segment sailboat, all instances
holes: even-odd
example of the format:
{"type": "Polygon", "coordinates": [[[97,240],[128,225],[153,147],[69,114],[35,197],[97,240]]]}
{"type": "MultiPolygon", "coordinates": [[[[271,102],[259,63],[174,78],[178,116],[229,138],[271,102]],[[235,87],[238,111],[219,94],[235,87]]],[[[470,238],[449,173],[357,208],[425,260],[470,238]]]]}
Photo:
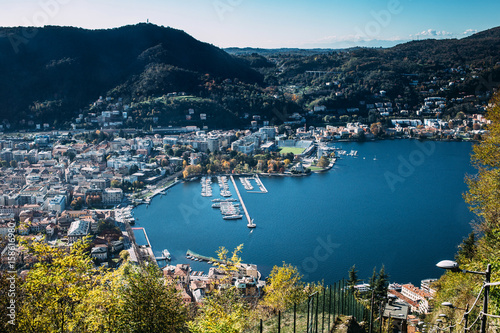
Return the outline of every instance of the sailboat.
{"type": "Polygon", "coordinates": [[[373,160],[377,160],[376,155],[373,160]]]}

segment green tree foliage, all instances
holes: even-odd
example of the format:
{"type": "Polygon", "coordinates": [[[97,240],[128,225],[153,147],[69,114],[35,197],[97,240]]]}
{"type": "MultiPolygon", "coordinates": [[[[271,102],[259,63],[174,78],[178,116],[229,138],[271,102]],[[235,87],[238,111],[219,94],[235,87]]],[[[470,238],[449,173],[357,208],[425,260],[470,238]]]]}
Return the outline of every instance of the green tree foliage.
{"type": "Polygon", "coordinates": [[[215,261],[214,265],[222,269],[228,279],[236,272],[238,271],[240,265],[242,260],[239,254],[243,248],[243,244],[239,244],[234,250],[230,256],[229,251],[224,247],[220,247],[217,253],[216,251],[219,262],[215,261]]]}
{"type": "Polygon", "coordinates": [[[387,293],[389,282],[389,276],[385,272],[385,268],[386,267],[382,266],[379,272],[376,271],[376,266],[374,268],[372,276],[369,281],[370,288],[372,293],[365,295],[368,296],[373,297],[374,312],[377,313],[379,309],[380,304],[385,301],[387,293]]]}
{"type": "Polygon", "coordinates": [[[209,296],[205,299],[199,310],[197,315],[194,320],[188,323],[189,328],[191,333],[237,333],[242,332],[249,326],[252,313],[250,306],[240,296],[238,290],[234,287],[222,290],[216,290],[209,296]]]}
{"type": "Polygon", "coordinates": [[[13,274],[6,271],[0,271],[0,318],[2,318],[2,322],[0,324],[0,332],[4,332],[9,333],[20,332],[18,325],[18,316],[17,318],[18,310],[22,305],[24,297],[23,294],[23,280],[17,276],[17,274],[13,274]]]}
{"type": "Polygon", "coordinates": [[[90,290],[88,294],[77,307],[75,314],[81,322],[86,332],[90,333],[111,332],[126,332],[128,328],[127,322],[124,320],[123,311],[123,299],[121,295],[124,285],[124,278],[123,280],[124,271],[129,268],[124,264],[118,270],[106,272],[105,274],[96,276],[96,286],[90,290]]]}
{"type": "MultiPolygon", "coordinates": [[[[146,266],[135,266],[126,261],[118,270],[108,271],[94,267],[88,253],[89,242],[79,241],[72,245],[67,252],[64,248],[54,248],[43,242],[22,243],[35,258],[37,262],[30,271],[24,283],[19,283],[19,302],[17,306],[17,332],[77,332],[100,333],[123,332],[127,333],[138,332],[182,332],[186,330],[187,311],[178,292],[173,285],[165,285],[161,272],[156,265],[150,263],[146,266]]],[[[2,286],[1,291],[5,290],[2,286]]]]}
{"type": "Polygon", "coordinates": [[[270,308],[276,312],[286,310],[295,304],[299,304],[303,302],[307,299],[306,286],[297,268],[289,264],[283,263],[282,267],[274,266],[272,270],[267,283],[264,289],[265,294],[263,301],[263,305],[270,308]]]}
{"type": "Polygon", "coordinates": [[[112,219],[103,219],[98,221],[96,232],[98,235],[105,231],[110,231],[114,233],[121,234],[121,230],[120,229],[115,223],[112,219]]]}
{"type": "Polygon", "coordinates": [[[348,274],[349,277],[347,282],[350,290],[352,291],[350,292],[354,291],[354,287],[358,282],[358,272],[356,269],[355,265],[353,265],[349,271],[348,274]]]}
{"type": "Polygon", "coordinates": [[[137,165],[133,164],[130,168],[129,171],[129,175],[131,175],[139,171],[139,167],[137,165]]]}
{"type": "Polygon", "coordinates": [[[476,236],[475,232],[471,232],[468,237],[464,239],[462,243],[459,247],[459,250],[456,256],[456,259],[459,263],[466,262],[474,258],[475,255],[477,250],[476,241],[476,236]]]}
{"type": "Polygon", "coordinates": [[[111,184],[110,184],[112,188],[119,188],[121,186],[121,182],[119,180],[113,179],[112,181],[111,179],[111,184]]]}
{"type": "Polygon", "coordinates": [[[81,241],[74,244],[68,254],[63,248],[54,248],[45,243],[37,242],[25,245],[38,261],[30,271],[23,286],[26,297],[18,313],[19,319],[18,324],[21,332],[68,332],[81,330],[82,324],[75,313],[79,304],[84,300],[95,285],[95,279],[93,275],[98,272],[93,268],[91,258],[85,254],[87,243],[81,241]]]}
{"type": "MultiPolygon", "coordinates": [[[[469,205],[470,210],[479,216],[475,226],[478,233],[471,233],[460,246],[456,257],[462,269],[476,271],[484,271],[488,264],[492,264],[492,272],[491,281],[500,281],[500,152],[500,96],[497,92],[490,103],[494,106],[488,109],[487,118],[493,122],[487,128],[489,132],[482,142],[475,146],[471,161],[478,171],[476,175],[470,175],[466,179],[469,189],[464,198],[469,205]]],[[[436,285],[438,291],[435,304],[443,302],[451,302],[462,309],[467,304],[471,305],[481,289],[483,277],[471,274],[465,274],[446,272],[440,279],[436,285]]],[[[492,288],[490,292],[489,313],[497,314],[500,309],[500,288],[492,288]]],[[[438,308],[435,312],[442,311],[446,312],[456,320],[460,322],[462,313],[458,311],[450,313],[448,309],[438,308]]],[[[490,317],[487,321],[491,324],[499,324],[498,320],[490,317]]],[[[476,306],[469,318],[475,318],[478,312],[476,306]]]]}
{"type": "Polygon", "coordinates": [[[121,294],[123,304],[121,308],[122,321],[126,324],[127,328],[124,332],[159,332],[178,332],[184,329],[187,316],[187,311],[178,292],[172,284],[165,285],[161,272],[152,262],[135,269],[126,270],[124,277],[124,286],[121,290],[121,294]]]}

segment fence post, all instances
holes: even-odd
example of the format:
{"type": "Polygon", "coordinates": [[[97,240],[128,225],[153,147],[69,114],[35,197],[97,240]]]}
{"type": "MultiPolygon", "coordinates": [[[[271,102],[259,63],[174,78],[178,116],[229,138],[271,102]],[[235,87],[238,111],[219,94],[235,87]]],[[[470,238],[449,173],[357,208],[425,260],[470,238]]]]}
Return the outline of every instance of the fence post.
{"type": "Polygon", "coordinates": [[[330,331],[330,327],[331,313],[332,297],[332,287],[330,284],[329,289],[329,302],[328,319],[328,332],[330,331]]]}
{"type": "Polygon", "coordinates": [[[260,333],[264,332],[263,331],[263,321],[264,320],[260,319],[260,333]]]}
{"type": "Polygon", "coordinates": [[[294,303],[294,312],[293,327],[293,332],[296,333],[296,303],[294,303]]]}
{"type": "Polygon", "coordinates": [[[279,311],[278,316],[278,333],[280,333],[281,325],[281,311],[279,311]]]}
{"type": "Polygon", "coordinates": [[[351,300],[352,316],[355,317],[356,317],[356,307],[354,293],[355,292],[351,291],[351,300]]]}
{"type": "Polygon", "coordinates": [[[309,295],[307,302],[307,315],[306,328],[306,332],[309,333],[309,320],[310,304],[310,297],[309,295]]]}
{"type": "Polygon", "coordinates": [[[323,288],[323,301],[322,318],[322,323],[321,332],[325,331],[324,330],[325,313],[326,294],[326,290],[327,289],[323,288]]]}
{"type": "Polygon", "coordinates": [[[319,318],[318,314],[319,306],[319,293],[317,293],[316,296],[316,313],[315,318],[316,316],[315,328],[315,332],[317,333],[318,331],[318,326],[319,318]]]}
{"type": "Polygon", "coordinates": [[[338,281],[335,285],[334,302],[334,321],[335,319],[339,309],[338,302],[338,281]]]}
{"type": "Polygon", "coordinates": [[[341,314],[344,315],[345,313],[345,286],[344,279],[342,279],[341,288],[341,314]]]}

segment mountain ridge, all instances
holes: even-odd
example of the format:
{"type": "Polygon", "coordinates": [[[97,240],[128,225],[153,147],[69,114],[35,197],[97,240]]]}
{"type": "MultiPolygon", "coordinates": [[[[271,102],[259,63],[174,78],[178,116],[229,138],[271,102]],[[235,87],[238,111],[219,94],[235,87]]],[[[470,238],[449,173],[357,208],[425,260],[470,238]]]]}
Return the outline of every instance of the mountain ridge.
{"type": "Polygon", "coordinates": [[[498,81],[500,57],[500,27],[489,29],[461,39],[430,39],[406,42],[389,48],[313,49],[281,49],[229,48],[224,50],[197,40],[182,30],[145,23],[110,29],[88,30],[83,28],[50,26],[42,28],[0,28],[0,98],[3,102],[0,122],[10,129],[32,127],[37,123],[48,123],[50,127],[69,127],[69,121],[84,111],[100,96],[123,98],[125,104],[136,103],[173,92],[184,92],[197,98],[199,102],[182,102],[174,107],[168,103],[160,109],[150,106],[151,110],[137,110],[133,116],[138,122],[129,124],[145,126],[185,123],[189,119],[183,113],[185,108],[211,109],[227,120],[227,126],[246,124],[245,120],[251,115],[258,115],[274,124],[286,121],[282,115],[305,111],[308,106],[324,102],[329,109],[350,108],[359,101],[373,101],[373,92],[385,90],[389,99],[399,98],[404,103],[416,106],[421,98],[401,75],[407,73],[420,76],[423,83],[431,80],[435,73],[459,67],[488,69],[481,74],[488,80],[486,86],[475,73],[471,73],[463,84],[442,93],[451,98],[460,89],[468,94],[474,93],[476,87],[488,88],[498,81]],[[309,71],[339,74],[336,80],[339,95],[332,95],[332,86],[324,89],[327,78],[322,76],[319,80],[307,75],[309,71]],[[299,95],[301,86],[314,86],[305,94],[299,95]],[[288,87],[295,87],[299,94],[286,94],[288,87]],[[149,113],[149,121],[140,120],[149,113]],[[175,108],[175,120],[172,112],[175,108]]]}
{"type": "MultiPolygon", "coordinates": [[[[138,79],[153,68],[160,72],[165,72],[165,88],[180,86],[189,92],[197,90],[198,85],[203,84],[202,76],[224,79],[237,79],[251,83],[262,83],[261,75],[249,67],[241,60],[210,44],[198,41],[183,31],[143,23],[135,25],[111,29],[89,30],[79,28],[48,26],[31,31],[31,38],[26,38],[25,28],[0,28],[0,97],[4,102],[3,120],[7,122],[20,116],[49,122],[55,117],[65,121],[74,115],[74,110],[80,109],[99,96],[127,82],[131,85],[138,79]],[[54,109],[45,115],[38,114],[39,106],[43,101],[55,102],[54,109]],[[183,75],[167,75],[178,72],[186,74],[186,81],[183,75]],[[57,111],[62,111],[58,118],[57,111]]],[[[153,91],[158,94],[170,92],[159,86],[153,91]]],[[[142,93],[129,89],[121,89],[122,93],[142,93]]]]}

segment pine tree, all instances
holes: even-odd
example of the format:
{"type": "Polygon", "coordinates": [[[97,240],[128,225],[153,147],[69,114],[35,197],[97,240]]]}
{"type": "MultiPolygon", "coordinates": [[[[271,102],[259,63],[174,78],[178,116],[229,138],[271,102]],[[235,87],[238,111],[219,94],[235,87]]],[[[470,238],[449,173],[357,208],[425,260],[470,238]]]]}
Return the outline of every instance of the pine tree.
{"type": "Polygon", "coordinates": [[[358,272],[356,269],[355,265],[353,265],[349,271],[349,276],[348,283],[349,289],[353,292],[355,288],[354,288],[357,283],[359,282],[357,274],[358,272]]]}

